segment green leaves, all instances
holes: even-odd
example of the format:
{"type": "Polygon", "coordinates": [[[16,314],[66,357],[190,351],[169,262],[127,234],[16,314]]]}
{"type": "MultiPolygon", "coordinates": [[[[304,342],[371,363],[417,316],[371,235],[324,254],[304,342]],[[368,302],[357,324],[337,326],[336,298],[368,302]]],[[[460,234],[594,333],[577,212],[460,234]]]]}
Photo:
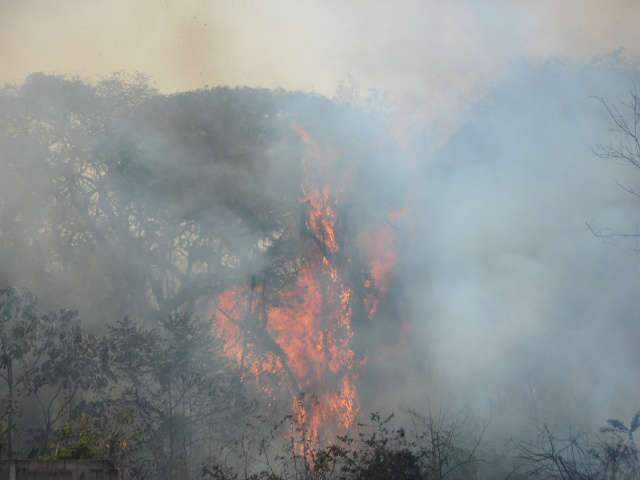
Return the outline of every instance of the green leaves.
{"type": "Polygon", "coordinates": [[[52,460],[83,459],[105,459],[108,455],[108,450],[99,431],[97,431],[89,416],[81,414],[71,422],[66,423],[64,426],[55,432],[55,439],[52,451],[46,458],[52,460]]]}

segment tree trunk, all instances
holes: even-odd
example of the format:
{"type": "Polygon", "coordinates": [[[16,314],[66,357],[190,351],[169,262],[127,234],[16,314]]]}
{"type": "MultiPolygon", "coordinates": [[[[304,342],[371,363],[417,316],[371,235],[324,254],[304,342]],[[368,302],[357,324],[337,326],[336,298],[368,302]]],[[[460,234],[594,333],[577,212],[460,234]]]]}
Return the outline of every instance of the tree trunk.
{"type": "Polygon", "coordinates": [[[13,415],[14,401],[13,369],[12,365],[12,361],[10,358],[7,363],[7,380],[9,391],[9,403],[8,416],[7,439],[7,458],[12,459],[13,457],[13,439],[14,419],[13,415]]]}

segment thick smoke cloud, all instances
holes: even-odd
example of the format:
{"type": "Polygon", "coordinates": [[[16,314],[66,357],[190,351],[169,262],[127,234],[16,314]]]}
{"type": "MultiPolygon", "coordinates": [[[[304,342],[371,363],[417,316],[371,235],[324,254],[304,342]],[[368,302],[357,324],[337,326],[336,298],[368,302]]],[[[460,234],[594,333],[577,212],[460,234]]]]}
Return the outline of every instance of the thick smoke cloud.
{"type": "Polygon", "coordinates": [[[7,136],[0,162],[2,172],[22,172],[2,179],[3,214],[18,218],[22,230],[1,231],[6,250],[0,254],[0,283],[30,286],[49,303],[78,307],[91,325],[101,325],[123,314],[142,314],[161,300],[149,298],[142,272],[152,271],[168,304],[184,300],[183,284],[169,285],[154,257],[155,242],[109,243],[109,250],[77,249],[65,270],[52,269],[47,256],[53,237],[64,247],[66,229],[53,236],[64,208],[51,211],[51,165],[40,160],[70,154],[75,161],[96,154],[112,169],[112,159],[130,158],[139,172],[108,185],[123,216],[133,200],[152,218],[164,216],[166,233],[191,220],[203,225],[211,240],[201,246],[208,263],[217,263],[218,288],[265,268],[274,258],[254,251],[266,232],[298,226],[299,219],[279,223],[272,212],[294,210],[301,192],[291,169],[301,150],[285,140],[292,120],[304,119],[311,132],[348,150],[370,166],[352,212],[353,218],[376,218],[376,205],[399,207],[406,195],[411,199],[395,279],[397,286],[379,324],[371,327],[371,341],[379,342],[407,321],[411,332],[411,355],[395,357],[386,352],[363,388],[377,407],[440,405],[468,406],[482,416],[502,415],[496,429],[542,419],[561,423],[598,424],[609,415],[627,417],[637,406],[635,324],[638,265],[632,242],[599,240],[585,226],[586,221],[607,231],[635,231],[637,200],[617,185],[634,186],[638,172],[627,165],[598,158],[592,148],[611,139],[610,122],[596,96],[614,103],[627,99],[636,71],[610,56],[591,64],[589,59],[625,45],[625,60],[638,56],[632,23],[635,2],[619,1],[602,11],[598,2],[566,2],[555,8],[497,2],[487,9],[460,4],[407,2],[404,8],[282,3],[287,14],[245,2],[233,7],[188,2],[184,8],[152,9],[143,2],[113,3],[111,13],[119,19],[121,47],[112,46],[113,31],[91,28],[106,12],[95,6],[59,11],[41,2],[2,2],[0,41],[7,60],[6,79],[20,85],[3,93],[2,118],[9,133],[16,118],[35,129],[21,137],[7,136]],[[211,83],[296,88],[332,94],[337,83],[352,74],[355,84],[408,98],[420,115],[430,120],[402,153],[392,145],[385,123],[319,97],[260,91],[228,91],[211,100],[203,92],[165,97],[140,85],[133,99],[117,83],[101,82],[97,95],[90,85],[49,77],[22,78],[35,69],[94,77],[122,69],[145,71],[162,91],[179,91],[211,83]],[[225,262],[242,251],[242,269],[230,269],[225,262]],[[417,156],[417,170],[402,172],[408,155],[417,156]],[[52,42],[49,51],[37,48],[46,40],[52,42]],[[572,62],[542,62],[556,56],[572,62]],[[149,29],[141,36],[138,21],[149,29]],[[81,40],[96,35],[94,44],[81,40]]]}
{"type": "Polygon", "coordinates": [[[433,157],[425,173],[420,203],[421,246],[412,252],[421,260],[425,275],[413,293],[414,313],[424,337],[425,352],[437,378],[444,383],[441,391],[451,400],[513,420],[525,416],[540,421],[597,423],[613,414],[628,416],[637,408],[637,392],[633,384],[639,362],[634,337],[638,265],[632,242],[599,240],[585,226],[586,221],[606,232],[636,232],[637,199],[618,186],[632,187],[639,179],[636,168],[594,155],[597,145],[615,141],[605,109],[594,96],[612,102],[627,101],[636,74],[610,59],[600,65],[582,66],[551,63],[536,67],[524,65],[513,69],[509,78],[471,109],[462,126],[433,157]]]}

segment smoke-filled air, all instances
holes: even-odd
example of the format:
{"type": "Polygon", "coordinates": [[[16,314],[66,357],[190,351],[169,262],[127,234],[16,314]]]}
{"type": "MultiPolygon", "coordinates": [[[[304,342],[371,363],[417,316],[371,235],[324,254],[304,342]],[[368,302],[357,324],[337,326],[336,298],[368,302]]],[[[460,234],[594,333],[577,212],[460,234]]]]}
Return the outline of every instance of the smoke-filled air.
{"type": "Polygon", "coordinates": [[[79,1],[0,0],[0,479],[208,480],[640,480],[640,256],[640,4],[636,0],[542,1],[245,1],[201,0],[79,1]]]}

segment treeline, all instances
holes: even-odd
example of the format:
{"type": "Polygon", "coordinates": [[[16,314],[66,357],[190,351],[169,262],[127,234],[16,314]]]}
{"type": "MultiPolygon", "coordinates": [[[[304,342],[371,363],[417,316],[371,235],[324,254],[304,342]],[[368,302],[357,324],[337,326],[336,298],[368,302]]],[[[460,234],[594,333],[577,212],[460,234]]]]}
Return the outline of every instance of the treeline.
{"type": "Polygon", "coordinates": [[[235,375],[219,361],[213,350],[216,344],[208,322],[187,314],[170,316],[151,328],[145,328],[128,318],[113,323],[103,336],[84,332],[76,310],[43,311],[30,292],[8,288],[0,291],[0,325],[1,377],[7,390],[1,410],[3,434],[0,444],[4,458],[108,458],[128,471],[131,478],[190,478],[192,465],[202,464],[215,446],[232,438],[233,416],[249,413],[241,392],[234,386],[235,375]]]}

